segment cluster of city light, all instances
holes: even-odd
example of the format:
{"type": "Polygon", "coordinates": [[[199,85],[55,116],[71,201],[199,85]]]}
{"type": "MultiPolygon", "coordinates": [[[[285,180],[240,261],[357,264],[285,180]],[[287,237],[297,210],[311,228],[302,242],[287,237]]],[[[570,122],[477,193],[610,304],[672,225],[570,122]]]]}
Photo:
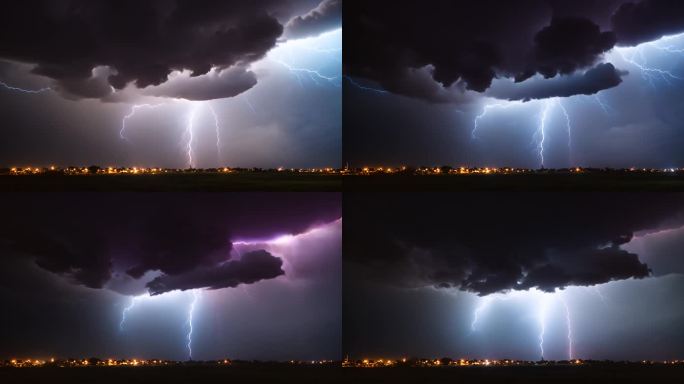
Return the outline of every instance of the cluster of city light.
{"type": "Polygon", "coordinates": [[[557,361],[533,361],[506,359],[453,359],[449,358],[433,359],[404,358],[398,359],[381,359],[371,359],[353,360],[345,359],[342,363],[343,367],[378,368],[401,366],[422,367],[474,367],[481,366],[485,367],[494,366],[514,366],[527,365],[550,364],[577,365],[586,364],[585,360],[576,359],[557,361]]]}
{"type": "Polygon", "coordinates": [[[650,360],[636,361],[619,361],[576,359],[561,360],[557,361],[547,360],[532,361],[526,360],[502,359],[453,359],[449,358],[433,359],[404,358],[398,359],[381,359],[368,359],[354,360],[346,359],[342,361],[342,366],[350,368],[379,368],[402,367],[433,367],[437,368],[448,367],[493,367],[516,366],[558,365],[573,366],[585,366],[615,364],[679,365],[684,367],[684,360],[672,360],[654,361],[650,360]]]}
{"type": "Polygon", "coordinates": [[[49,367],[67,367],[71,368],[88,367],[151,367],[172,366],[193,365],[216,366],[228,367],[238,365],[281,364],[303,366],[340,366],[340,361],[326,359],[316,360],[293,360],[278,362],[247,361],[228,359],[193,361],[181,361],[158,359],[139,359],[135,358],[123,359],[117,359],[113,358],[105,359],[96,358],[78,359],[58,359],[54,358],[44,359],[33,359],[29,358],[23,359],[14,358],[9,360],[0,360],[0,367],[26,368],[49,367]]]}
{"type": "MultiPolygon", "coordinates": [[[[326,359],[320,360],[291,360],[284,362],[269,362],[265,364],[284,364],[298,366],[321,366],[355,368],[381,368],[404,367],[442,368],[453,367],[492,367],[554,365],[577,366],[585,366],[615,364],[661,365],[672,366],[684,366],[684,359],[661,360],[622,361],[576,359],[555,361],[536,361],[505,359],[453,359],[449,358],[433,359],[404,358],[398,359],[387,358],[355,360],[346,359],[339,361],[326,359]]],[[[240,365],[255,365],[264,364],[263,362],[226,359],[195,361],[180,361],[157,359],[101,359],[97,358],[79,359],[19,359],[0,360],[0,367],[23,368],[57,367],[70,368],[117,367],[155,367],[193,365],[216,366],[230,367],[240,365]]]]}
{"type": "Polygon", "coordinates": [[[298,173],[331,174],[339,174],[344,173],[343,169],[329,167],[319,168],[286,168],[282,167],[265,169],[261,168],[236,168],[230,167],[208,168],[185,168],[137,167],[101,167],[97,166],[83,167],[59,167],[55,166],[41,167],[28,166],[26,167],[15,167],[4,169],[0,169],[0,174],[21,175],[53,174],[72,175],[109,175],[130,174],[137,175],[175,173],[191,173],[195,174],[214,173],[228,174],[229,173],[256,173],[260,172],[273,173],[298,173]]]}
{"type": "Polygon", "coordinates": [[[366,167],[351,169],[346,169],[344,173],[352,175],[374,175],[383,174],[387,175],[396,174],[429,175],[446,175],[495,174],[547,173],[613,173],[617,172],[628,173],[675,173],[684,172],[684,168],[666,168],[662,169],[650,168],[597,168],[577,167],[553,169],[549,168],[532,169],[526,168],[504,167],[454,167],[450,166],[430,167],[416,167],[418,168],[403,166],[396,167],[388,166],[380,166],[376,167],[366,167]]]}
{"type": "Polygon", "coordinates": [[[21,175],[53,174],[72,175],[139,175],[179,173],[196,174],[203,174],[278,173],[315,174],[346,175],[473,175],[520,174],[542,173],[547,174],[555,173],[562,174],[569,173],[573,174],[586,173],[621,173],[676,174],[684,172],[684,168],[676,167],[659,169],[655,168],[600,168],[578,167],[551,169],[547,168],[534,169],[528,168],[504,167],[454,167],[450,166],[428,167],[386,166],[351,168],[335,168],[331,167],[317,168],[238,168],[230,167],[208,168],[113,167],[104,168],[99,166],[81,167],[38,167],[29,166],[25,167],[0,168],[0,174],[21,175]]]}

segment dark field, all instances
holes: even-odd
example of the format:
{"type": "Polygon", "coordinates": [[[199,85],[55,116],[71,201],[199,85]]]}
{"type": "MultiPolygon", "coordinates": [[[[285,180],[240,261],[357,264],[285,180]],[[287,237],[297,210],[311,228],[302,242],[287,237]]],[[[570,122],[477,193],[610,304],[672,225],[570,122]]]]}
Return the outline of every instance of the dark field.
{"type": "Polygon", "coordinates": [[[342,187],[342,177],[338,175],[283,173],[247,173],[231,174],[213,173],[197,174],[117,175],[4,175],[0,176],[0,191],[155,191],[207,191],[211,192],[236,191],[248,191],[252,192],[269,191],[341,191],[342,187]]]}
{"type": "Polygon", "coordinates": [[[395,191],[557,191],[684,191],[684,175],[663,173],[647,174],[625,172],[621,173],[607,173],[569,174],[562,173],[542,174],[453,175],[388,175],[344,176],[344,191],[376,191],[380,192],[395,191]]]}
{"type": "Polygon", "coordinates": [[[233,367],[101,367],[79,368],[0,368],[0,382],[5,383],[151,383],[157,382],[170,383],[297,383],[301,384],[348,383],[419,383],[423,384],[442,383],[638,383],[684,383],[684,367],[657,365],[652,366],[630,365],[600,366],[492,367],[402,368],[370,368],[298,367],[285,366],[233,367]]]}
{"type": "Polygon", "coordinates": [[[292,383],[307,384],[342,383],[341,374],[342,368],[326,367],[302,367],[282,365],[271,366],[224,367],[210,366],[178,367],[92,367],[60,368],[56,367],[44,368],[10,368],[0,369],[0,383],[86,383],[100,384],[167,383],[185,383],[190,384],[199,383],[292,383]]]}
{"type": "Polygon", "coordinates": [[[586,384],[593,383],[684,383],[684,367],[662,366],[643,366],[639,365],[625,366],[616,364],[608,366],[546,366],[542,367],[532,366],[510,367],[456,367],[434,368],[345,368],[345,377],[349,383],[418,383],[422,384],[445,383],[578,383],[586,384]]]}

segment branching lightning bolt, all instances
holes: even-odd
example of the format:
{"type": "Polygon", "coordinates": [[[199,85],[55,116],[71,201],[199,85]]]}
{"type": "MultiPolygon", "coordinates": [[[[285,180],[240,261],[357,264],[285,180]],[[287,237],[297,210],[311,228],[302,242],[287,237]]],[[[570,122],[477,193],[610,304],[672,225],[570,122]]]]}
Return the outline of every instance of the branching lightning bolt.
{"type": "Polygon", "coordinates": [[[679,48],[674,45],[661,45],[664,43],[672,40],[676,40],[682,38],[684,34],[667,36],[656,41],[642,44],[636,47],[619,47],[614,50],[624,61],[634,66],[640,70],[643,78],[655,89],[655,81],[660,79],[671,85],[671,80],[676,80],[683,81],[684,77],[676,74],[671,71],[649,65],[648,61],[643,51],[647,48],[651,48],[669,54],[681,55],[684,51],[684,48],[679,48]]]}
{"type": "MultiPolygon", "coordinates": [[[[540,101],[541,110],[540,111],[536,129],[532,139],[533,145],[536,145],[538,155],[542,169],[545,164],[545,146],[547,137],[546,130],[548,125],[548,121],[554,108],[557,107],[564,117],[568,140],[568,146],[570,161],[572,164],[572,126],[570,116],[566,108],[558,98],[554,98],[540,101]]],[[[475,140],[479,139],[478,134],[481,122],[493,109],[508,109],[512,107],[523,105],[523,101],[506,101],[508,102],[493,103],[484,105],[482,112],[474,118],[473,127],[471,134],[471,138],[475,140]]]]}
{"type": "MultiPolygon", "coordinates": [[[[220,134],[221,130],[218,115],[212,105],[203,103],[193,102],[186,124],[184,136],[185,140],[186,140],[185,149],[188,166],[192,169],[195,165],[194,152],[195,128],[195,119],[200,106],[206,105],[211,113],[213,118],[216,137],[216,143],[217,153],[220,161],[221,155],[221,139],[220,134]]],[[[130,112],[123,117],[120,132],[119,131],[120,137],[123,140],[129,141],[126,136],[127,124],[128,120],[134,117],[138,110],[146,108],[149,109],[154,109],[166,104],[163,103],[160,104],[137,104],[132,106],[130,112]]]]}
{"type": "Polygon", "coordinates": [[[301,80],[298,75],[301,73],[308,75],[309,78],[317,84],[320,84],[319,80],[328,82],[336,86],[340,85],[336,83],[340,80],[338,76],[327,76],[321,73],[317,70],[306,68],[295,67],[281,60],[277,59],[273,59],[273,61],[280,64],[297,76],[301,85],[301,80]]]}
{"type": "Polygon", "coordinates": [[[138,109],[147,108],[154,109],[164,104],[137,104],[132,106],[131,110],[122,120],[122,127],[120,131],[120,138],[124,140],[129,141],[125,135],[126,128],[126,124],[127,120],[133,117],[138,109]]]}
{"type": "Polygon", "coordinates": [[[192,292],[193,299],[190,305],[188,310],[187,321],[186,323],[188,328],[187,339],[187,345],[189,360],[192,360],[192,344],[193,322],[193,317],[196,305],[199,298],[199,294],[195,289],[192,292]]]}
{"type": "Polygon", "coordinates": [[[46,92],[52,90],[52,88],[48,87],[33,90],[31,89],[26,89],[18,87],[11,86],[6,83],[2,81],[0,81],[0,86],[4,87],[4,88],[12,91],[16,91],[24,93],[35,94],[46,92]]]}
{"type": "Polygon", "coordinates": [[[647,81],[651,86],[655,88],[655,80],[661,79],[671,85],[671,80],[677,80],[682,81],[684,78],[674,74],[670,71],[650,66],[643,52],[643,46],[631,48],[617,48],[614,50],[623,60],[639,69],[645,81],[647,81]],[[632,51],[631,56],[627,56],[628,51],[632,51]],[[636,57],[638,54],[640,61],[637,61],[636,57]]]}
{"type": "MultiPolygon", "coordinates": [[[[470,334],[476,331],[484,313],[494,300],[500,301],[505,301],[514,298],[532,297],[535,301],[534,305],[536,309],[536,320],[538,328],[537,341],[537,346],[542,360],[545,359],[545,351],[544,347],[546,340],[548,317],[550,304],[552,300],[557,300],[558,304],[562,304],[565,318],[566,335],[567,343],[567,355],[569,360],[573,359],[575,355],[574,350],[574,334],[572,324],[572,316],[570,307],[564,297],[559,293],[547,293],[534,290],[527,292],[518,292],[516,291],[508,293],[504,296],[490,295],[481,299],[475,308],[470,326],[470,334]]],[[[559,308],[559,306],[554,306],[554,308],[559,308]]]]}
{"type": "Polygon", "coordinates": [[[477,132],[479,128],[479,124],[482,119],[485,118],[490,110],[499,108],[502,109],[508,109],[512,107],[522,105],[522,102],[516,101],[511,101],[509,102],[498,103],[490,104],[486,104],[483,109],[481,113],[475,117],[473,130],[471,132],[471,137],[474,141],[478,139],[477,132]]]}
{"type": "MultiPolygon", "coordinates": [[[[197,307],[197,304],[202,293],[198,290],[191,290],[192,299],[187,310],[185,326],[187,329],[186,339],[187,341],[185,345],[187,349],[189,359],[192,360],[192,338],[194,327],[193,321],[194,317],[194,313],[197,307]]],[[[119,325],[119,330],[123,331],[129,313],[142,299],[149,300],[153,299],[158,296],[151,296],[148,294],[143,294],[132,298],[129,304],[123,308],[121,318],[119,325]]]]}

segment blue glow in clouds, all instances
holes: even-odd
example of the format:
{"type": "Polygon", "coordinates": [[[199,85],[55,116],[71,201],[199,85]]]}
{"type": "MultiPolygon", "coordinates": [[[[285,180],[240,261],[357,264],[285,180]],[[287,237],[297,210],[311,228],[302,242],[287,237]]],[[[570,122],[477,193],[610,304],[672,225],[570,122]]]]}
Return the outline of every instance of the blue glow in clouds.
{"type": "MultiPolygon", "coordinates": [[[[342,68],[341,64],[342,52],[342,28],[324,33],[317,37],[294,40],[290,40],[280,44],[268,53],[265,60],[279,65],[291,73],[302,88],[308,85],[324,86],[328,85],[336,87],[340,87],[342,83],[342,68]]],[[[261,64],[257,63],[257,67],[261,64]]]]}
{"type": "MultiPolygon", "coordinates": [[[[126,134],[130,122],[141,109],[155,109],[160,106],[165,105],[187,111],[181,124],[184,128],[180,140],[179,146],[185,158],[185,166],[191,168],[203,166],[226,166],[221,150],[227,143],[222,141],[224,127],[220,123],[221,110],[229,104],[238,103],[242,109],[246,107],[256,119],[261,113],[271,111],[258,105],[258,98],[251,96],[255,89],[268,86],[269,77],[282,72],[282,75],[292,79],[298,86],[305,90],[315,87],[331,87],[338,90],[341,86],[342,80],[341,58],[342,30],[338,29],[315,37],[281,42],[261,60],[252,64],[249,69],[256,73],[258,81],[254,87],[235,97],[220,100],[204,101],[173,100],[168,102],[136,104],[131,107],[130,112],[122,118],[120,133],[120,138],[128,142],[132,141],[126,134]],[[211,151],[216,151],[217,162],[213,164],[204,164],[198,159],[202,152],[210,149],[200,146],[203,132],[199,124],[212,124],[212,133],[215,137],[215,144],[211,151]],[[209,114],[210,119],[203,121],[204,114],[209,114]]],[[[240,126],[231,126],[230,136],[239,134],[240,126]]]]}
{"type": "MultiPolygon", "coordinates": [[[[485,97],[478,113],[474,115],[470,139],[485,145],[484,130],[501,129],[500,125],[522,125],[510,123],[513,119],[521,121],[523,127],[534,128],[532,142],[538,165],[542,167],[550,165],[555,168],[581,166],[583,162],[574,158],[573,142],[585,142],[582,137],[574,137],[575,134],[581,135],[589,132],[587,127],[578,133],[573,133],[574,118],[567,107],[572,106],[573,113],[579,113],[583,116],[593,114],[596,110],[584,111],[589,106],[594,106],[604,113],[604,119],[593,119],[583,124],[591,124],[591,130],[604,130],[609,128],[604,126],[596,127],[595,124],[612,124],[615,119],[621,116],[621,106],[616,102],[612,102],[608,98],[617,97],[638,78],[639,86],[656,91],[661,87],[684,86],[684,34],[674,36],[670,36],[634,47],[616,47],[605,55],[604,62],[613,63],[617,69],[623,71],[623,83],[615,88],[605,90],[593,95],[579,95],[563,98],[553,98],[523,102],[517,100],[509,101],[485,97]],[[557,151],[560,147],[551,145],[554,137],[560,137],[561,129],[567,133],[567,161],[561,163],[556,155],[553,164],[547,164],[550,151],[557,151]],[[537,109],[537,118],[535,122],[527,119],[532,112],[526,106],[537,109]]],[[[485,160],[484,165],[510,166],[512,164],[491,164],[485,160]]],[[[523,82],[519,87],[526,87],[523,82]]],[[[485,151],[485,158],[489,157],[485,151]]]]}

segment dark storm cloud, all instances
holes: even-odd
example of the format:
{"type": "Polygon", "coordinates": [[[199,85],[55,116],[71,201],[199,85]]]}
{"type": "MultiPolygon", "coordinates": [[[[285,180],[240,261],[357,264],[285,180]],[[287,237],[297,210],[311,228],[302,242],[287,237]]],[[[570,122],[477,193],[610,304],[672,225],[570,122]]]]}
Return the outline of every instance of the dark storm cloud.
{"type": "Polygon", "coordinates": [[[255,74],[244,67],[240,66],[235,66],[219,72],[213,71],[198,77],[181,75],[171,78],[166,82],[157,86],[144,90],[143,93],[147,95],[177,98],[182,98],[192,100],[208,100],[233,97],[242,93],[256,85],[257,81],[255,74]]]}
{"type": "Polygon", "coordinates": [[[304,15],[295,17],[286,24],[285,29],[285,37],[294,39],[316,35],[333,29],[341,26],[342,20],[342,0],[323,0],[316,8],[304,15]]]}
{"type": "Polygon", "coordinates": [[[559,74],[568,75],[579,69],[586,68],[593,64],[600,58],[602,54],[613,48],[617,39],[612,32],[602,32],[599,26],[590,20],[581,18],[553,18],[550,25],[537,33],[534,39],[534,62],[533,66],[520,75],[516,76],[516,81],[523,81],[530,76],[536,73],[542,74],[545,78],[550,78],[559,74]]]}
{"type": "Polygon", "coordinates": [[[284,274],[282,268],[282,260],[263,250],[246,253],[238,260],[234,260],[209,267],[200,267],[185,273],[177,275],[165,275],[157,277],[147,284],[151,294],[155,295],[175,290],[184,290],[196,288],[204,288],[215,289],[236,287],[240,284],[251,284],[261,280],[274,278],[284,274]]]}
{"type": "Polygon", "coordinates": [[[622,83],[622,77],[628,72],[618,70],[610,63],[600,64],[584,73],[577,73],[566,76],[557,76],[551,79],[532,78],[522,83],[516,83],[506,80],[497,81],[487,92],[488,95],[501,99],[528,101],[534,99],[543,99],[557,97],[569,97],[575,95],[592,95],[606,89],[613,88],[622,83]]]}
{"type": "Polygon", "coordinates": [[[359,2],[345,7],[346,41],[353,41],[345,51],[345,68],[348,74],[375,80],[388,90],[417,97],[425,96],[413,94],[408,90],[398,90],[395,83],[405,69],[433,65],[432,78],[445,88],[458,82],[463,83],[466,89],[482,92],[489,88],[494,78],[501,76],[523,80],[537,73],[550,77],[560,74],[569,74],[592,65],[600,59],[602,54],[613,46],[615,39],[612,33],[603,31],[590,18],[568,17],[554,17],[552,6],[547,1],[528,0],[511,2],[493,1],[439,1],[430,1],[430,6],[420,3],[411,3],[398,9],[387,1],[359,2]]]}
{"type": "Polygon", "coordinates": [[[259,252],[235,262],[230,261],[231,241],[249,238],[263,239],[281,235],[302,233],[313,226],[338,219],[342,215],[337,194],[304,194],[272,196],[268,194],[252,193],[210,196],[198,194],[159,196],[69,195],[43,199],[28,206],[20,200],[6,210],[0,243],[2,247],[33,258],[40,267],[91,288],[102,288],[116,274],[124,273],[137,280],[150,271],[158,271],[164,274],[154,285],[155,290],[160,291],[160,283],[171,287],[181,283],[183,289],[207,287],[233,286],[236,282],[248,283],[275,276],[272,261],[259,252]]]}
{"type": "Polygon", "coordinates": [[[390,92],[435,102],[459,101],[458,97],[445,98],[439,92],[463,93],[464,89],[479,92],[485,92],[496,78],[511,78],[520,83],[538,74],[546,78],[569,77],[557,83],[567,82],[567,89],[551,92],[551,96],[569,96],[596,92],[618,85],[619,72],[614,71],[611,77],[606,67],[600,78],[587,77],[579,87],[569,86],[581,73],[601,62],[605,54],[617,44],[634,44],[655,39],[667,33],[682,32],[684,8],[680,2],[664,0],[646,0],[635,5],[621,0],[611,1],[586,0],[573,2],[544,0],[502,1],[449,1],[435,0],[428,3],[410,2],[398,7],[391,1],[351,2],[345,7],[345,49],[344,62],[346,75],[375,81],[390,92]],[[424,86],[406,85],[408,71],[430,67],[430,76],[423,79],[424,86]],[[612,25],[609,20],[614,13],[612,25]]]}
{"type": "Polygon", "coordinates": [[[131,84],[141,88],[162,85],[173,71],[189,71],[193,77],[205,75],[214,67],[219,71],[219,84],[206,88],[205,82],[200,81],[190,90],[173,86],[153,92],[159,96],[180,97],[201,100],[233,96],[250,88],[256,83],[253,74],[243,69],[249,64],[262,58],[272,48],[283,31],[283,24],[305,5],[310,6],[311,0],[278,2],[274,0],[254,2],[223,0],[165,0],[147,1],[71,0],[58,2],[43,0],[24,0],[6,2],[0,26],[0,58],[36,65],[31,72],[56,80],[57,88],[72,96],[91,98],[101,98],[112,92],[110,86],[120,90],[131,84]],[[107,67],[111,72],[104,78],[95,76],[92,71],[98,67],[107,67]],[[230,71],[228,75],[221,74],[226,70],[230,71]]]}
{"type": "Polygon", "coordinates": [[[71,281],[92,288],[101,288],[104,281],[108,279],[111,273],[111,261],[101,238],[96,235],[86,236],[77,243],[73,243],[67,239],[44,232],[40,233],[24,231],[17,231],[14,236],[5,234],[5,241],[8,242],[9,247],[30,255],[35,256],[35,263],[43,269],[65,277],[71,281]]]}
{"type": "Polygon", "coordinates": [[[664,36],[684,32],[684,2],[676,0],[644,0],[639,2],[632,2],[622,5],[614,15],[612,19],[613,29],[617,36],[619,45],[633,46],[645,42],[656,40],[664,36]]]}
{"type": "Polygon", "coordinates": [[[517,194],[462,194],[458,195],[416,194],[397,196],[351,196],[345,211],[345,223],[355,223],[344,228],[345,258],[363,266],[371,277],[392,285],[408,287],[432,286],[439,287],[453,287],[484,295],[507,290],[536,288],[547,291],[574,285],[595,285],[615,280],[649,277],[649,268],[636,255],[619,247],[631,239],[634,232],[648,228],[656,228],[684,211],[684,204],[679,196],[665,195],[611,195],[517,194]]]}

